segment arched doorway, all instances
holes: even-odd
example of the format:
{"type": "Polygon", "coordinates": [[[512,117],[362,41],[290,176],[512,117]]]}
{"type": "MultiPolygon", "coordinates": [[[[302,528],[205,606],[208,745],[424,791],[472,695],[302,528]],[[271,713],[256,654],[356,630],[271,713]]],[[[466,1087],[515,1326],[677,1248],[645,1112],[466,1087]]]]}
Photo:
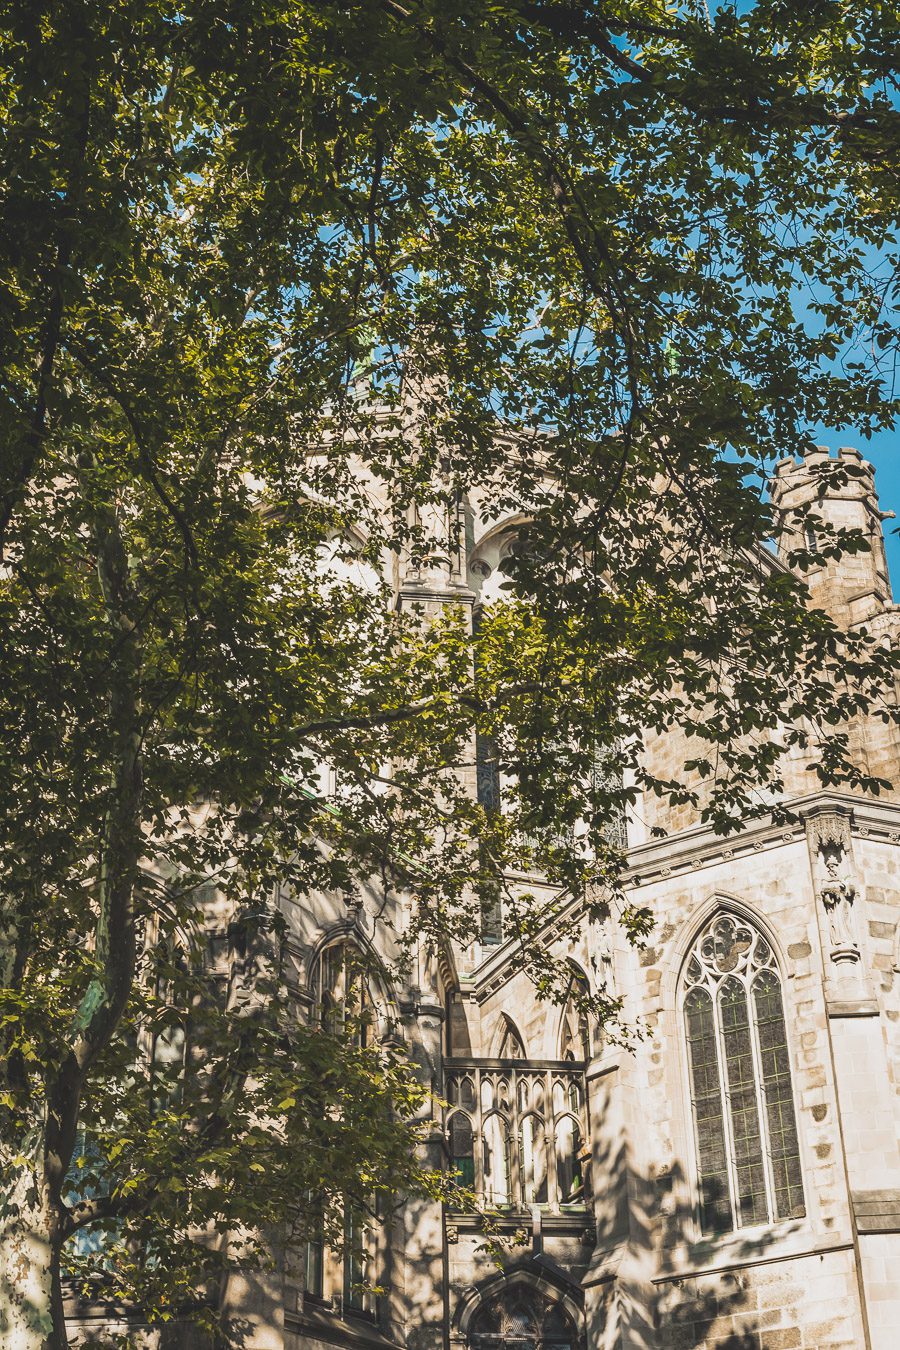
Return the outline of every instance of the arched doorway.
{"type": "Polygon", "coordinates": [[[521,1285],[509,1286],[482,1307],[473,1318],[469,1335],[469,1350],[576,1350],[576,1333],[571,1319],[561,1303],[549,1303],[537,1293],[521,1285]]]}

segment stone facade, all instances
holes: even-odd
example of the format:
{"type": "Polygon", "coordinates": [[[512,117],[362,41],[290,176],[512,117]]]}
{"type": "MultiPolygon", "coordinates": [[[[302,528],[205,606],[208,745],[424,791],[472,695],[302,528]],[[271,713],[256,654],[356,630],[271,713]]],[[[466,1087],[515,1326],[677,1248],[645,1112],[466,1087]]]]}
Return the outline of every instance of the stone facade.
{"type": "MultiPolygon", "coordinates": [[[[633,948],[613,921],[603,931],[584,922],[567,952],[575,979],[602,980],[625,998],[624,1016],[642,1035],[627,1049],[572,1023],[570,1009],[538,1002],[509,941],[460,950],[438,967],[422,963],[403,988],[384,988],[382,999],[425,1076],[450,1106],[435,1112],[427,1148],[435,1163],[455,1158],[496,1201],[507,1255],[499,1269],[472,1218],[413,1201],[371,1235],[371,1273],[384,1291],[368,1301],[353,1293],[337,1261],[324,1252],[315,1272],[299,1253],[271,1275],[229,1292],[246,1328],[247,1350],[316,1350],[333,1345],[431,1350],[554,1350],[896,1350],[900,1334],[900,795],[871,799],[811,789],[800,762],[788,786],[795,824],[759,822],[726,839],[649,801],[629,821],[629,890],[654,915],[655,927],[644,949],[633,948]],[[699,938],[719,932],[733,936],[707,948],[710,979],[733,991],[741,969],[749,993],[732,998],[735,1020],[702,1042],[717,1061],[723,1110],[698,1106],[700,1038],[691,1041],[685,1003],[686,970],[699,938]],[[762,1012],[750,958],[758,963],[784,1022],[762,1012]],[[702,1216],[716,1205],[733,1216],[709,1227],[702,1216]],[[664,825],[667,838],[650,838],[651,824],[664,825]]],[[[816,568],[807,577],[812,601],[845,625],[864,623],[894,639],[900,613],[891,600],[872,470],[854,450],[834,461],[851,471],[818,499],[816,472],[827,451],[778,465],[775,503],[791,507],[814,501],[820,519],[867,530],[872,551],[816,568]]],[[[311,1005],[321,951],[348,939],[391,961],[392,914],[373,920],[382,901],[374,896],[351,915],[327,896],[299,904],[286,894],[297,997],[311,1005]]],[[[465,546],[450,567],[398,578],[398,603],[476,605],[492,593],[498,561],[515,536],[516,521],[482,524],[475,508],[457,523],[465,546]]],[[[870,771],[900,781],[900,744],[896,727],[873,722],[853,727],[854,743],[870,771]]],[[[648,742],[647,753],[679,767],[684,749],[670,737],[648,742]]]]}

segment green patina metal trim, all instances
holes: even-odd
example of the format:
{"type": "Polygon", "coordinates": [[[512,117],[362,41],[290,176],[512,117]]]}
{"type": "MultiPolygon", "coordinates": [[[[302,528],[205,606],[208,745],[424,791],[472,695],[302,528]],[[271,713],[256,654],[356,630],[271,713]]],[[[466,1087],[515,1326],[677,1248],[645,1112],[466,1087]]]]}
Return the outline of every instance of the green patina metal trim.
{"type": "Polygon", "coordinates": [[[75,1027],[79,1030],[85,1030],[89,1026],[96,1011],[106,1003],[106,992],[104,986],[98,979],[94,978],[90,982],[87,988],[75,1015],[75,1027]]]}

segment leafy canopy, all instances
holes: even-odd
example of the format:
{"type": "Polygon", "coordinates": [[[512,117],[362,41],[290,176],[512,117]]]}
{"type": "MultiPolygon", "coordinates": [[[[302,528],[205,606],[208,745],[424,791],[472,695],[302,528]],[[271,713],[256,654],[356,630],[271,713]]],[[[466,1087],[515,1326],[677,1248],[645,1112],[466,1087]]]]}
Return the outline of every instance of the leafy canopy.
{"type": "MultiPolygon", "coordinates": [[[[56,1256],[80,1226],[119,1224],[121,1285],[160,1317],[233,1251],[197,1234],[264,1227],[293,1196],[297,1232],[324,1221],[336,1235],[343,1198],[427,1182],[402,1122],[424,1108],[404,1056],[288,1019],[275,894],[329,890],[355,900],[364,876],[387,897],[410,896],[406,940],[432,949],[469,937],[512,866],[538,866],[560,885],[554,908],[520,896],[510,910],[542,993],[559,997],[559,969],[536,937],[580,904],[597,917],[612,904],[639,939],[647,923],[620,895],[621,856],[606,840],[618,809],[641,787],[728,830],[771,800],[787,753],[807,752],[820,781],[878,788],[850,758],[846,721],[892,688],[893,654],[806,611],[801,584],[759,552],[773,525],[762,487],[772,456],[794,452],[817,422],[872,430],[892,423],[898,144],[895,4],[759,2],[745,12],[633,0],[598,6],[573,0],[360,0],[356,3],[213,0],[10,0],[0,7],[4,194],[0,211],[2,642],[0,1133],[9,1238],[43,1224],[56,1256]],[[441,568],[460,508],[528,518],[503,591],[473,635],[460,608],[433,622],[395,607],[395,567],[441,568]],[[260,956],[253,997],[242,1003],[209,971],[203,930],[212,922],[260,956]],[[501,817],[465,792],[476,732],[491,742],[512,785],[501,817]],[[674,727],[692,737],[688,763],[665,779],[638,755],[643,735],[674,727]],[[177,1023],[191,1046],[164,1092],[147,1049],[177,1023]],[[339,797],[323,809],[321,765],[335,768],[339,797]],[[584,848],[559,846],[576,820],[588,822],[584,848]],[[78,1127],[100,1142],[79,1166],[78,1127]],[[129,1261],[134,1236],[155,1259],[129,1261]]],[[[865,546],[848,533],[823,539],[826,551],[865,546]]]]}

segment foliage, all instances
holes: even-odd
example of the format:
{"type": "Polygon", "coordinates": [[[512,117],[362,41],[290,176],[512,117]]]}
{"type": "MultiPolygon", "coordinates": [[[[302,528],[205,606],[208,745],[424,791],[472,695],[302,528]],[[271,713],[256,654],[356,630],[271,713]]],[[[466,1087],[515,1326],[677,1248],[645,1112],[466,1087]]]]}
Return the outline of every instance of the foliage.
{"type": "MultiPolygon", "coordinates": [[[[548,872],[563,897],[551,911],[519,898],[523,954],[548,998],[558,995],[558,971],[536,938],[575,900],[600,915],[611,903],[639,941],[646,924],[619,892],[621,857],[605,837],[619,807],[641,789],[690,805],[722,831],[769,807],[786,753],[806,752],[820,781],[878,789],[851,760],[845,721],[891,689],[896,659],[863,632],[846,635],[805,608],[802,585],[759,552],[773,525],[762,487],[772,456],[796,450],[817,423],[877,429],[896,415],[884,381],[895,356],[897,6],[761,0],[746,13],[628,0],[599,8],[566,0],[432,3],[187,0],[10,0],[1,7],[5,192],[0,219],[2,538],[2,995],[4,1232],[35,1225],[58,1254],[93,1205],[155,1261],[122,1259],[115,1277],[157,1317],[172,1312],[171,1269],[186,1292],[228,1251],[202,1238],[211,1231],[262,1231],[294,1196],[298,1225],[336,1221],[344,1194],[427,1182],[398,1120],[424,1109],[401,1055],[294,1025],[269,986],[281,958],[273,895],[330,890],[357,899],[361,882],[412,897],[407,939],[431,947],[471,936],[484,896],[523,860],[548,872]],[[432,625],[394,605],[393,561],[439,568],[459,502],[531,519],[499,599],[473,636],[456,610],[432,625]],[[230,1002],[199,957],[178,965],[175,951],[202,951],[217,921],[264,953],[246,999],[230,1002]],[[483,810],[465,790],[475,732],[493,739],[513,787],[506,816],[483,810]],[[193,1019],[193,1060],[164,1102],[146,1054],[166,1018],[193,1019]],[[643,733],[682,728],[698,747],[671,782],[655,780],[637,752],[643,733]],[[93,1165],[70,1166],[81,1120],[97,1140],[93,1165]],[[323,762],[336,769],[338,794],[325,810],[318,787],[323,762]],[[167,952],[166,999],[158,1001],[151,952],[167,952]],[[583,848],[559,846],[577,821],[587,821],[583,848]]],[[[862,548],[850,534],[824,547],[862,548]]]]}

